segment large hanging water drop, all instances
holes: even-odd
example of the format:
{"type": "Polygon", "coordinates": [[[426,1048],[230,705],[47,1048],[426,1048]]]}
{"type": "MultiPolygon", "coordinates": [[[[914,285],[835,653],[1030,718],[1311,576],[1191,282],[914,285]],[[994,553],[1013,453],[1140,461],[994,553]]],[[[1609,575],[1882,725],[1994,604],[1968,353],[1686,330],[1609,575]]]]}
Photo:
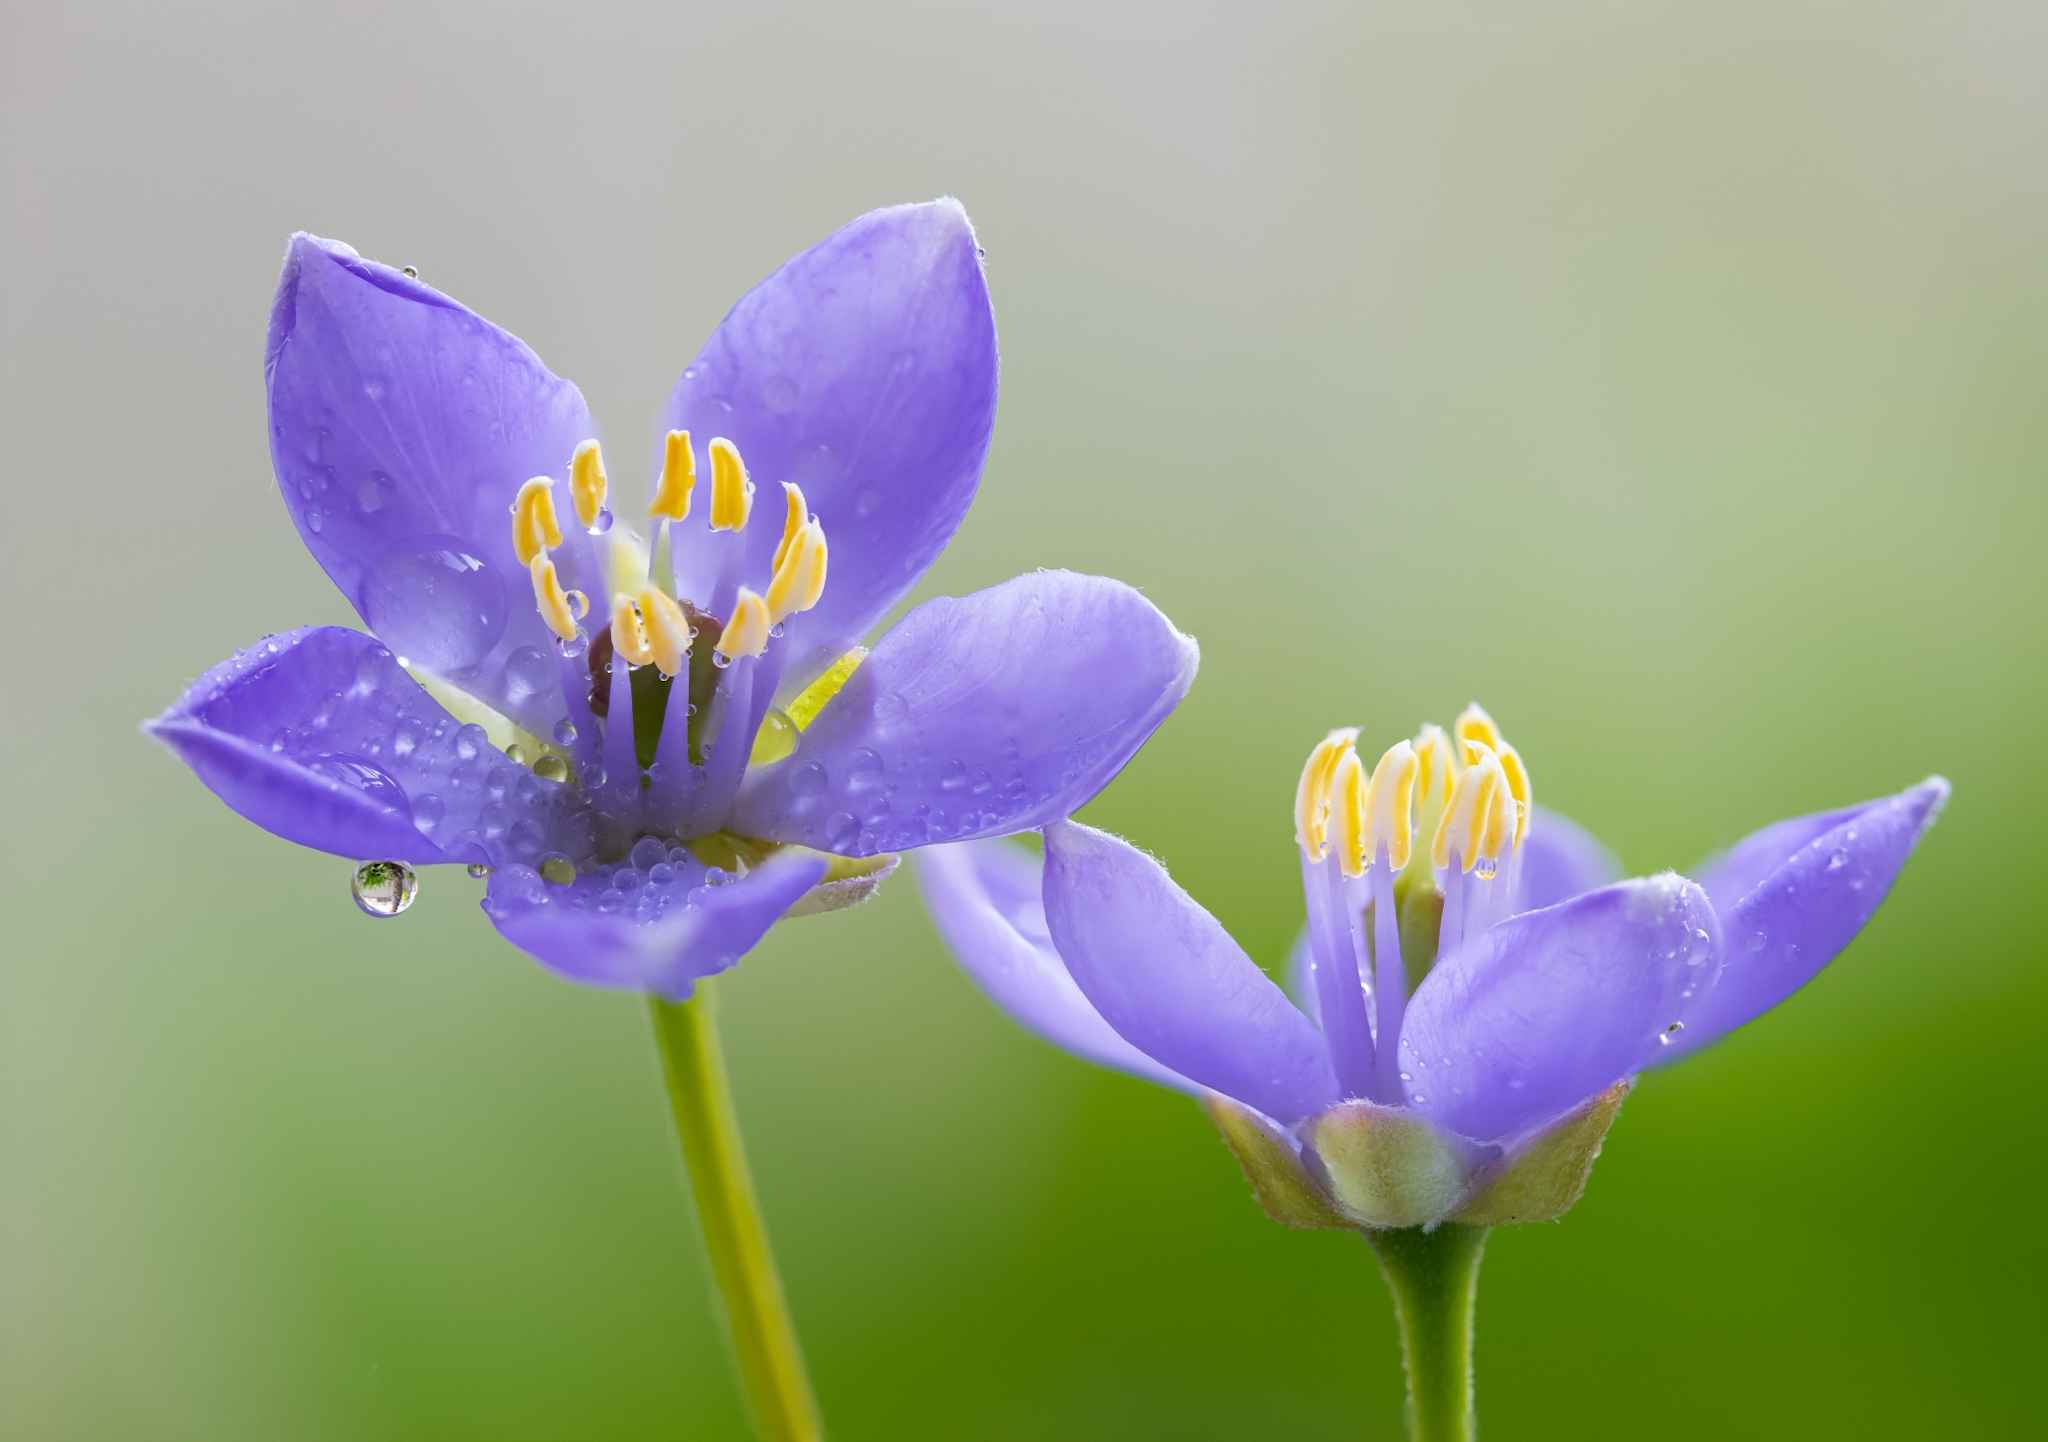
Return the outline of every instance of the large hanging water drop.
{"type": "Polygon", "coordinates": [[[359,909],[368,915],[379,918],[396,916],[407,910],[416,898],[419,884],[417,874],[408,864],[397,861],[370,861],[360,864],[351,878],[351,893],[359,909]]]}

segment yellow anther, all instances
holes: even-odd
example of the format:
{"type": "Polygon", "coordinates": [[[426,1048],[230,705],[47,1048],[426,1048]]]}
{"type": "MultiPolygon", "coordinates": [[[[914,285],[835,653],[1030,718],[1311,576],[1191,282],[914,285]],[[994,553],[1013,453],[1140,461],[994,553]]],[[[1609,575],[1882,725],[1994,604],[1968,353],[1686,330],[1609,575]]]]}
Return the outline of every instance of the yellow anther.
{"type": "Polygon", "coordinates": [[[713,650],[728,659],[758,656],[765,651],[770,635],[771,620],[766,602],[760,595],[745,587],[739,587],[731,616],[713,650]]]}
{"type": "Polygon", "coordinates": [[[1458,769],[1452,743],[1442,728],[1432,723],[1423,725],[1412,744],[1419,766],[1416,799],[1418,805],[1425,806],[1447,800],[1458,769]]]}
{"type": "Polygon", "coordinates": [[[1449,867],[1453,851],[1457,852],[1461,870],[1479,869],[1489,877],[1503,852],[1512,845],[1515,828],[1513,798],[1503,769],[1494,750],[1479,742],[1465,742],[1469,765],[1460,772],[1433,839],[1431,862],[1438,868],[1449,867]]]}
{"type": "Polygon", "coordinates": [[[604,469],[599,443],[594,439],[587,439],[577,446],[571,459],[570,484],[573,504],[579,520],[586,529],[595,528],[605,507],[608,491],[608,480],[604,469]]]}
{"type": "Polygon", "coordinates": [[[552,496],[552,478],[537,475],[522,485],[515,498],[512,510],[512,526],[515,554],[522,565],[531,565],[535,557],[548,548],[562,545],[562,537],[552,496]]]}
{"type": "Polygon", "coordinates": [[[587,601],[579,592],[565,591],[560,582],[554,563],[545,552],[538,552],[528,564],[537,608],[549,629],[564,642],[574,641],[578,633],[577,619],[580,613],[587,608],[587,601]]]}
{"type": "Polygon", "coordinates": [[[655,656],[639,611],[631,597],[619,595],[614,598],[610,629],[614,653],[632,666],[643,666],[655,663],[655,656]]]}
{"type": "Polygon", "coordinates": [[[1344,751],[1336,764],[1328,791],[1328,816],[1329,838],[1344,874],[1353,877],[1362,876],[1370,866],[1374,857],[1369,834],[1369,789],[1365,771],[1355,749],[1344,751]]]}
{"type": "Polygon", "coordinates": [[[1506,779],[1516,814],[1514,842],[1519,846],[1527,837],[1533,817],[1532,789],[1528,771],[1518,752],[1513,746],[1503,743],[1496,753],[1506,779]]]}
{"type": "Polygon", "coordinates": [[[1313,749],[1305,764],[1298,784],[1295,808],[1297,843],[1310,861],[1319,861],[1326,855],[1331,804],[1331,786],[1343,757],[1355,749],[1357,728],[1342,728],[1331,732],[1313,749]]]}
{"type": "Polygon", "coordinates": [[[1365,804],[1366,817],[1365,840],[1367,862],[1376,859],[1382,847],[1387,851],[1390,868],[1397,872],[1406,867],[1411,853],[1415,824],[1416,793],[1422,766],[1411,743],[1404,739],[1386,750],[1373,769],[1365,804]]]}
{"type": "Polygon", "coordinates": [[[656,587],[648,587],[641,590],[637,598],[639,610],[657,669],[665,676],[672,678],[683,674],[687,666],[693,634],[681,606],[665,592],[656,587]]]}
{"type": "Polygon", "coordinates": [[[800,488],[795,483],[784,482],[786,514],[784,531],[772,558],[770,570],[772,575],[781,572],[786,555],[810,519],[806,503],[800,488]]]}
{"type": "Polygon", "coordinates": [[[747,525],[755,489],[736,446],[727,438],[715,437],[708,443],[712,466],[712,496],[710,520],[711,530],[739,531],[747,525]]]}
{"type": "Polygon", "coordinates": [[[684,520],[689,514],[696,478],[695,460],[689,432],[685,430],[671,430],[666,435],[662,468],[655,496],[650,506],[650,514],[676,521],[684,520]]]}
{"type": "Polygon", "coordinates": [[[779,555],[765,598],[772,622],[780,624],[787,616],[809,610],[816,605],[824,589],[827,565],[827,542],[820,522],[811,520],[804,523],[779,555]]]}
{"type": "MultiPolygon", "coordinates": [[[[1454,723],[1453,734],[1461,743],[1477,742],[1497,754],[1503,744],[1500,730],[1488,713],[1475,701],[1468,705],[1454,723]]],[[[1466,757],[1462,755],[1458,759],[1462,762],[1466,757]]]]}

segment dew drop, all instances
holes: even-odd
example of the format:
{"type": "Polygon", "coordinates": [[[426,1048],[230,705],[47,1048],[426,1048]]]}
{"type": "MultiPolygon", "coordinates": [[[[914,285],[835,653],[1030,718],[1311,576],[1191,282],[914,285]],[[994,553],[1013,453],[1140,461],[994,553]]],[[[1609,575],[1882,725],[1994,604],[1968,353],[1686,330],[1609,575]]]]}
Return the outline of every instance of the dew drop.
{"type": "Polygon", "coordinates": [[[720,669],[725,669],[731,665],[732,657],[722,651],[714,649],[712,659],[714,666],[720,669]]]}
{"type": "Polygon", "coordinates": [[[325,521],[324,513],[317,508],[309,508],[305,513],[304,519],[308,530],[316,534],[320,533],[324,529],[325,521]]]}
{"type": "Polygon", "coordinates": [[[883,784],[883,765],[880,756],[872,749],[863,747],[855,750],[847,757],[846,765],[845,790],[850,794],[858,794],[876,789],[883,784]]]}
{"type": "Polygon", "coordinates": [[[415,900],[418,889],[418,876],[411,867],[400,861],[370,861],[359,864],[352,877],[351,894],[358,908],[369,916],[386,918],[402,914],[415,900]]]}
{"type": "Polygon", "coordinates": [[[1684,1023],[1680,1021],[1674,1021],[1659,1034],[1657,1039],[1660,1045],[1665,1046],[1671,1045],[1675,1036],[1684,1030],[1684,1023]]]}
{"type": "Polygon", "coordinates": [[[513,651],[506,659],[505,684],[506,699],[513,705],[520,705],[549,686],[555,678],[555,665],[540,649],[525,645],[513,651]]]}
{"type": "Polygon", "coordinates": [[[608,507],[600,509],[587,529],[591,535],[603,535],[611,530],[615,521],[614,513],[608,507]]]}
{"type": "Polygon", "coordinates": [[[1835,872],[1844,868],[1848,863],[1849,858],[1846,851],[1838,850],[1831,855],[1826,865],[1826,871],[1835,872]]]}
{"type": "Polygon", "coordinates": [[[445,674],[463,671],[481,661],[503,634],[509,613],[504,588],[497,574],[455,539],[449,538],[386,554],[372,568],[362,583],[358,604],[371,629],[391,647],[432,672],[445,674]]]}
{"type": "Polygon", "coordinates": [[[658,837],[644,836],[634,844],[629,853],[629,859],[633,866],[642,870],[647,870],[664,861],[667,855],[667,845],[658,837]]]}
{"type": "Polygon", "coordinates": [[[829,849],[838,852],[844,852],[850,849],[857,840],[859,832],[858,822],[850,813],[839,812],[827,819],[826,826],[826,838],[829,849]]]}
{"type": "Polygon", "coordinates": [[[523,746],[515,742],[508,745],[505,749],[505,754],[509,760],[520,766],[528,765],[528,757],[523,746]]]}
{"type": "Polygon", "coordinates": [[[547,781],[560,783],[568,781],[569,767],[567,761],[558,754],[550,752],[542,755],[533,764],[533,772],[540,778],[547,781]]]}
{"type": "Polygon", "coordinates": [[[1473,874],[1481,880],[1491,881],[1498,874],[1498,862],[1496,858],[1482,857],[1474,864],[1473,874]]]}
{"type": "Polygon", "coordinates": [[[402,787],[385,771],[357,756],[331,753],[318,756],[308,762],[308,769],[332,782],[348,787],[382,805],[406,814],[412,810],[402,787]]]}
{"type": "Polygon", "coordinates": [[[572,883],[576,876],[576,869],[567,856],[556,853],[543,858],[537,870],[544,881],[557,886],[565,886],[572,883]]]}
{"type": "Polygon", "coordinates": [[[553,729],[553,737],[558,744],[566,746],[574,743],[578,737],[578,731],[574,724],[565,717],[556,723],[553,729]]]}
{"type": "Polygon", "coordinates": [[[488,878],[491,874],[492,869],[487,863],[479,862],[470,862],[465,869],[467,874],[473,879],[482,880],[488,878]]]}
{"type": "Polygon", "coordinates": [[[948,763],[943,770],[940,781],[941,789],[948,792],[956,792],[961,790],[968,784],[968,773],[964,762],[957,760],[948,763]]]}

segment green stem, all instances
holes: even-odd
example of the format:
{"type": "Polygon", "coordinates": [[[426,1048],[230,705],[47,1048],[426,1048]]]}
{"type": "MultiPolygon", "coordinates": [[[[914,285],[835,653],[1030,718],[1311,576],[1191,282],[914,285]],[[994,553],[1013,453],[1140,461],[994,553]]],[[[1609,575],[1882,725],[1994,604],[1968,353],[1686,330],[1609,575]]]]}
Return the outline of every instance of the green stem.
{"type": "Polygon", "coordinates": [[[1367,1233],[1393,1294],[1406,1367],[1408,1396],[1407,1414],[1410,1442],[1470,1442],[1476,1435],[1472,1361],[1478,1273],[1487,1229],[1446,1223],[1429,1232],[1416,1228],[1367,1233]]]}
{"type": "Polygon", "coordinates": [[[749,1172],[715,1024],[711,982],[698,981],[692,999],[681,1003],[649,998],[668,1094],[695,1201],[697,1215],[725,1313],[744,1392],[757,1432],[767,1442],[817,1442],[823,1431],[749,1172]]]}

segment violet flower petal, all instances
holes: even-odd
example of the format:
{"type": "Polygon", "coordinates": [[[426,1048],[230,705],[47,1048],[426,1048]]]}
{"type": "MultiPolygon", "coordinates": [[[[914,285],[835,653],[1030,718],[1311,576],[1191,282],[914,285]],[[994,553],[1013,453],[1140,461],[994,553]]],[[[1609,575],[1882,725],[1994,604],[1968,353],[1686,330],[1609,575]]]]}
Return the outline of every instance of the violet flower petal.
{"type": "Polygon", "coordinates": [[[1539,806],[1519,858],[1521,873],[1517,910],[1538,910],[1621,879],[1622,870],[1614,855],[1581,825],[1539,806]]]}
{"type": "Polygon", "coordinates": [[[544,965],[568,979],[594,985],[654,992],[676,1001],[688,998],[697,980],[730,968],[823,876],[828,863],[814,856],[776,856],[739,879],[715,886],[704,885],[705,867],[693,862],[676,868],[677,878],[663,886],[645,880],[627,897],[612,888],[606,870],[583,875],[564,887],[547,883],[529,866],[511,866],[494,871],[481,907],[501,934],[544,965]],[[657,914],[639,893],[670,892],[668,906],[657,914]]]}
{"type": "MultiPolygon", "coordinates": [[[[513,552],[509,508],[519,487],[533,475],[565,475],[574,447],[594,430],[577,387],[551,374],[528,347],[450,298],[395,269],[363,259],[345,245],[302,234],[291,240],[271,315],[265,365],[273,465],[285,502],[307,547],[374,632],[414,664],[461,686],[545,736],[563,711],[555,676],[553,641],[535,609],[529,575],[513,552]]],[[[573,525],[565,487],[558,496],[560,513],[573,525]]]]}
{"type": "Polygon", "coordinates": [[[351,630],[317,626],[267,638],[209,671],[146,730],[177,753],[222,800],[244,817],[291,841],[350,858],[416,861],[529,859],[569,840],[573,796],[495,751],[478,727],[460,728],[376,639],[351,630]],[[505,813],[485,819],[494,790],[505,813]]]}
{"type": "Polygon", "coordinates": [[[1152,1059],[1203,1086],[1209,1087],[1289,1125],[1337,1100],[1337,1085],[1321,1035],[1213,918],[1170,878],[1157,861],[1120,839],[1077,823],[1061,822],[1046,827],[1045,910],[1052,942],[1083,994],[1118,1033],[1152,1059]]]}
{"type": "Polygon", "coordinates": [[[1709,871],[1721,889],[1714,896],[1726,935],[1726,963],[1717,984],[1684,1013],[1684,1029],[1655,1060],[1665,1062],[1690,1054],[1778,1005],[1812,979],[1852,941],[1883,900],[1913,849],[1937,816],[1951,789],[1945,779],[1934,777],[1900,794],[1841,811],[1779,823],[1745,839],[1709,871]],[[1777,865],[1731,900],[1725,898],[1746,880],[1760,858],[1776,851],[1782,858],[1777,865]]]}
{"type": "Polygon", "coordinates": [[[938,931],[957,960],[988,996],[1023,1026],[1078,1057],[1197,1095],[1205,1090],[1147,1056],[1121,1037],[1081,992],[1051,944],[1042,897],[1042,860],[1016,844],[999,839],[921,849],[916,866],[919,885],[938,931]]]}
{"type": "Polygon", "coordinates": [[[1545,910],[1522,913],[1492,927],[1435,964],[1408,1005],[1399,1047],[1408,1104],[1443,1125],[1480,1142],[1511,1138],[1538,1120],[1567,1110],[1641,1067],[1693,997],[1712,983],[1719,959],[1719,926],[1705,893],[1693,883],[1670,873],[1602,888],[1545,910]]]}
{"type": "Polygon", "coordinates": [[[688,429],[701,456],[713,436],[734,441],[761,491],[759,513],[743,535],[715,534],[694,523],[670,530],[682,587],[704,604],[739,581],[763,589],[781,532],[782,481],[798,484],[830,541],[830,577],[817,607],[786,622],[784,690],[800,687],[863,637],[913,585],[957,529],[978,484],[992,429],[997,393],[997,354],[993,314],[972,228],[960,204],[950,199],[872,211],[795,257],[738,302],[677,384],[663,417],[663,428],[688,429]]]}
{"type": "Polygon", "coordinates": [[[914,609],[891,630],[808,728],[787,760],[749,773],[734,810],[734,830],[850,856],[1012,833],[1067,816],[1108,783],[1186,693],[1197,667],[1198,648],[1137,591],[1110,579],[1053,571],[1032,573],[961,599],[939,598],[914,609]]]}

